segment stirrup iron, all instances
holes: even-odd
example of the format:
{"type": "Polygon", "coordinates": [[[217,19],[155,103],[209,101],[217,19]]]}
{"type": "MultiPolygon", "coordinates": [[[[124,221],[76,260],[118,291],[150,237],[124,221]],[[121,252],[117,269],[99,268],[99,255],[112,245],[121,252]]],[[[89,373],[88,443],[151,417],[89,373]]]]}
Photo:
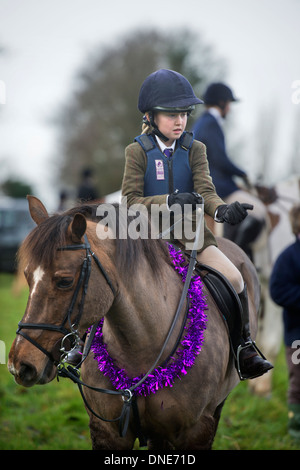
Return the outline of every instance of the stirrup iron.
{"type": "Polygon", "coordinates": [[[253,346],[262,359],[266,360],[266,358],[260,350],[256,344],[255,341],[251,340],[247,341],[246,341],[244,345],[239,345],[237,349],[236,358],[237,366],[236,366],[239,377],[241,381],[246,380],[248,379],[242,375],[240,365],[240,354],[242,350],[246,349],[251,346],[253,346]]]}

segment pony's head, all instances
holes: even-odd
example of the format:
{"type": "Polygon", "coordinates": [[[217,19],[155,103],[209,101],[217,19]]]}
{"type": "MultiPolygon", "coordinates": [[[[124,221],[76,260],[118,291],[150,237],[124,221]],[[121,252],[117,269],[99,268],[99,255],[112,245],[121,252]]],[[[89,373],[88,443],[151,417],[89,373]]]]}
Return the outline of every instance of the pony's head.
{"type": "MultiPolygon", "coordinates": [[[[83,213],[68,213],[49,216],[44,206],[36,197],[28,197],[30,214],[37,226],[28,236],[23,243],[19,251],[19,262],[23,269],[29,288],[29,297],[24,317],[20,323],[17,336],[12,346],[9,356],[8,367],[18,383],[25,386],[47,383],[55,377],[57,365],[60,359],[62,347],[71,348],[75,337],[74,331],[78,330],[77,339],[83,335],[87,328],[96,318],[92,315],[87,319],[81,317],[83,307],[91,307],[95,295],[94,290],[90,284],[88,293],[84,299],[84,291],[88,286],[88,282],[92,268],[90,256],[84,236],[89,231],[88,227],[91,223],[83,213]]],[[[98,318],[104,315],[110,307],[114,299],[114,295],[105,278],[98,272],[97,281],[97,291],[101,293],[101,301],[97,309],[98,318]]],[[[113,277],[109,249],[107,253],[103,253],[102,262],[113,277]]]]}
{"type": "Polygon", "coordinates": [[[28,197],[30,215],[37,225],[24,241],[19,251],[19,264],[24,271],[29,288],[29,296],[27,306],[9,355],[8,367],[18,383],[25,386],[31,386],[37,383],[42,384],[50,381],[56,376],[56,366],[60,360],[62,347],[72,348],[76,340],[84,335],[88,327],[104,316],[118,297],[120,276],[128,279],[142,259],[154,270],[158,268],[163,255],[167,256],[167,250],[161,240],[131,240],[127,237],[121,240],[102,237],[100,233],[109,230],[104,224],[99,224],[96,215],[97,204],[81,205],[63,213],[50,216],[41,201],[32,196],[28,197]],[[94,250],[103,269],[93,261],[94,250]],[[66,336],[70,341],[65,341],[66,336]]]}

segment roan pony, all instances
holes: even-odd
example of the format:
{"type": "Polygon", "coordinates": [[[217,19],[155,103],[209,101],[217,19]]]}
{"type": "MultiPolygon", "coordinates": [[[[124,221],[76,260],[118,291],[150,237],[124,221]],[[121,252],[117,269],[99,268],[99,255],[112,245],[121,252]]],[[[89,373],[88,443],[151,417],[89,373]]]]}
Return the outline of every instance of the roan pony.
{"type": "MultiPolygon", "coordinates": [[[[170,329],[185,284],[172,264],[166,242],[158,239],[99,239],[99,230],[108,231],[95,216],[97,205],[89,204],[76,207],[62,214],[49,216],[43,204],[36,197],[28,196],[30,213],[37,226],[24,241],[19,253],[19,261],[23,266],[30,291],[26,310],[9,355],[8,367],[18,384],[28,387],[38,384],[45,384],[54,379],[61,368],[61,358],[64,350],[74,346],[74,341],[84,337],[89,327],[104,318],[102,334],[108,352],[120,371],[125,371],[128,377],[143,377],[157,359],[166,367],[174,360],[178,339],[186,335],[186,327],[182,327],[188,300],[186,296],[178,319],[170,329]]],[[[138,436],[145,436],[148,450],[162,449],[191,450],[211,449],[217,428],[222,408],[227,396],[239,381],[230,347],[226,325],[210,294],[203,286],[206,302],[207,324],[202,347],[192,366],[170,384],[146,396],[140,395],[133,398],[130,390],[116,390],[108,376],[100,372],[92,350],[81,366],[80,380],[92,388],[84,387],[84,398],[90,418],[90,431],[94,449],[112,450],[131,450],[138,436]],[[120,415],[126,432],[120,432],[120,415]],[[98,393],[103,390],[109,393],[98,393]]],[[[237,246],[225,239],[218,239],[219,246],[240,270],[248,287],[252,338],[256,335],[259,300],[259,285],[255,270],[248,258],[237,246]]]]}

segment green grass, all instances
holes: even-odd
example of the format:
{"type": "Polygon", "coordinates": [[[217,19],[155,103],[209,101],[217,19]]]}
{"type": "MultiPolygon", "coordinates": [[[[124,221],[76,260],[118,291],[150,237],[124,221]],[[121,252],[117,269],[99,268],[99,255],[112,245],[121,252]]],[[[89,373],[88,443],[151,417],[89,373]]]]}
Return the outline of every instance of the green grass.
{"type": "Polygon", "coordinates": [[[286,400],[287,378],[283,352],[282,350],[275,364],[272,396],[268,399],[255,396],[249,393],[247,381],[241,383],[233,390],[224,406],[217,435],[214,444],[214,449],[233,450],[293,450],[300,449],[300,443],[295,442],[287,433],[287,409],[286,400]]]}
{"type": "MultiPolygon", "coordinates": [[[[5,364],[0,364],[0,450],[17,450],[32,449],[41,450],[77,450],[91,449],[88,421],[88,417],[76,385],[66,379],[61,379],[59,383],[55,380],[47,385],[27,389],[16,385],[5,364]]],[[[300,450],[300,443],[293,440],[287,433],[287,408],[286,403],[287,375],[284,355],[282,350],[275,365],[272,396],[269,400],[250,395],[247,382],[240,383],[230,395],[225,404],[213,448],[219,450],[300,450]]],[[[6,359],[15,334],[16,328],[23,315],[27,299],[27,289],[23,291],[20,296],[14,296],[11,289],[13,280],[13,275],[0,273],[0,340],[6,343],[6,359]]]]}
{"type": "MultiPolygon", "coordinates": [[[[45,386],[36,386],[32,388],[25,388],[17,385],[13,377],[8,371],[6,365],[0,364],[0,449],[10,450],[39,449],[47,450],[52,449],[91,449],[91,443],[88,424],[89,420],[76,385],[66,379],[62,379],[59,383],[55,380],[45,386]]],[[[11,287],[14,276],[0,273],[0,339],[6,343],[6,356],[15,337],[15,332],[25,310],[28,292],[26,288],[18,297],[12,295],[11,287]]]]}

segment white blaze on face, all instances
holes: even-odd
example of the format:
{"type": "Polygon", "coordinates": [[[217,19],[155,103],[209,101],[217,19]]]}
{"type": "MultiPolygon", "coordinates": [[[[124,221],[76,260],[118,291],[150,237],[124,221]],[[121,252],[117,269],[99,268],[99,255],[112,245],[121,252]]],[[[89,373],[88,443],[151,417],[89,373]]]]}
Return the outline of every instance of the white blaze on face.
{"type": "MultiPolygon", "coordinates": [[[[36,292],[38,284],[42,279],[45,273],[43,269],[39,266],[34,271],[32,277],[33,275],[33,284],[28,301],[27,307],[26,310],[26,314],[23,319],[24,322],[30,322],[32,304],[35,292],[36,292]]],[[[22,337],[20,336],[21,337],[17,337],[17,341],[22,337]]]]}
{"type": "Polygon", "coordinates": [[[33,273],[33,278],[34,284],[31,293],[31,297],[34,295],[37,285],[42,279],[45,273],[44,272],[43,270],[39,265],[38,269],[37,267],[33,273]]]}

